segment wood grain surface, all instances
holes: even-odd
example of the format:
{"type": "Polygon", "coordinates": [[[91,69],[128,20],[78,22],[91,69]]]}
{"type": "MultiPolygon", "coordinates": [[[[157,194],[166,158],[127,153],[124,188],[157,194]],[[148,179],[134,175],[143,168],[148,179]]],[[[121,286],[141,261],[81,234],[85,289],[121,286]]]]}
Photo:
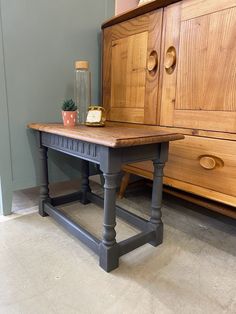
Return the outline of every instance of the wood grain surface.
{"type": "MultiPolygon", "coordinates": [[[[236,196],[236,144],[235,142],[186,136],[184,141],[175,142],[170,144],[169,157],[164,172],[166,177],[172,178],[184,182],[192,184],[196,186],[207,188],[214,191],[223,193],[226,195],[236,196]],[[213,167],[206,164],[206,160],[211,159],[216,163],[213,167]],[[205,157],[205,162],[203,165],[203,160],[205,157]]],[[[153,167],[151,162],[140,162],[132,165],[145,170],[153,173],[153,167]]]]}
{"type": "Polygon", "coordinates": [[[199,130],[195,129],[192,127],[188,129],[186,128],[169,127],[165,127],[157,125],[155,126],[139,124],[126,123],[110,121],[106,121],[106,125],[115,126],[122,126],[139,128],[143,128],[151,130],[162,131],[166,131],[170,133],[180,133],[186,135],[190,135],[199,137],[203,137],[219,139],[223,139],[227,140],[236,141],[236,133],[231,133],[217,132],[205,130],[199,130]]]}
{"type": "Polygon", "coordinates": [[[102,128],[94,128],[81,125],[72,128],[64,127],[63,124],[57,124],[29,123],[28,128],[48,133],[55,134],[88,142],[103,145],[109,147],[123,147],[136,146],[157,143],[167,142],[181,139],[185,139],[183,135],[176,133],[170,133],[163,131],[156,131],[146,130],[138,128],[119,127],[111,126],[106,126],[102,128]]]}
{"type": "Polygon", "coordinates": [[[107,120],[136,123],[142,124],[142,123],[155,125],[157,122],[157,114],[158,108],[157,103],[159,88],[159,82],[160,68],[159,61],[161,50],[162,18],[163,10],[160,9],[129,20],[105,29],[103,33],[103,105],[107,112],[107,120]],[[148,70],[148,64],[150,60],[154,61],[152,69],[148,70]]]}
{"type": "MultiPolygon", "coordinates": [[[[219,202],[235,207],[236,205],[236,200],[235,196],[233,196],[216,191],[187,182],[181,181],[177,179],[164,176],[164,184],[170,187],[174,188],[193,194],[215,201],[219,202]]],[[[123,166],[122,170],[128,173],[137,175],[148,179],[153,180],[153,167],[151,161],[144,161],[146,162],[136,163],[130,164],[123,166]]],[[[125,190],[121,187],[123,195],[125,190]]],[[[168,163],[167,165],[166,167],[168,167],[168,163]]]]}
{"type": "Polygon", "coordinates": [[[176,110],[227,111],[236,111],[236,95],[235,91],[236,83],[236,77],[235,73],[236,67],[236,62],[235,58],[236,52],[236,46],[235,42],[236,38],[235,30],[236,26],[236,7],[224,10],[181,22],[181,30],[179,56],[179,63],[177,83],[177,97],[175,106],[176,110]]]}
{"type": "Polygon", "coordinates": [[[178,2],[180,0],[158,0],[151,2],[121,14],[114,17],[106,21],[102,26],[103,29],[122,22],[139,16],[157,9],[162,8],[174,3],[178,2]]]}
{"type": "Polygon", "coordinates": [[[187,128],[220,132],[230,132],[235,133],[236,127],[236,95],[235,90],[236,78],[235,74],[236,66],[235,56],[236,52],[235,36],[236,16],[236,0],[229,0],[221,1],[209,0],[205,1],[197,0],[185,0],[168,7],[164,9],[164,16],[163,39],[165,48],[164,52],[165,56],[167,49],[173,46],[177,52],[176,68],[173,72],[163,71],[162,88],[161,113],[160,125],[165,126],[187,128]]]}

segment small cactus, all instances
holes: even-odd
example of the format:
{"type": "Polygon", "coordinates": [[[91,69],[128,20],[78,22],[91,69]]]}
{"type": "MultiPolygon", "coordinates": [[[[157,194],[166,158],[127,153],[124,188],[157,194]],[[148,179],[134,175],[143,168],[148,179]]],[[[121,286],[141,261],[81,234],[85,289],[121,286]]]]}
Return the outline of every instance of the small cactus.
{"type": "Polygon", "coordinates": [[[66,100],[63,102],[62,109],[64,111],[76,111],[77,109],[77,107],[75,103],[71,98],[70,100],[66,100]]]}

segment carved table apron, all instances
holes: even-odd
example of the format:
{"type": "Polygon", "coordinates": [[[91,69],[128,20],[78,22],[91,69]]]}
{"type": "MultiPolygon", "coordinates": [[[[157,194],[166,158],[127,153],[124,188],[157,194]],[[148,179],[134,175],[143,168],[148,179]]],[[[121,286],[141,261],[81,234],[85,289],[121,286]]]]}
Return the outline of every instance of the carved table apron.
{"type": "MultiPolygon", "coordinates": [[[[110,147],[91,142],[69,137],[37,130],[40,156],[39,168],[40,176],[40,192],[39,213],[42,217],[49,215],[66,228],[71,233],[94,251],[99,257],[99,264],[107,272],[111,271],[119,266],[119,257],[147,243],[157,247],[163,240],[163,224],[161,218],[162,189],[163,181],[163,169],[168,156],[168,151],[169,141],[135,146],[121,147],[110,147]],[[149,221],[142,218],[116,205],[116,192],[119,185],[122,164],[136,162],[146,160],[153,160],[154,170],[154,174],[151,209],[151,216],[149,221]],[[47,157],[48,148],[55,150],[80,158],[82,161],[82,178],[81,191],[69,195],[51,198],[49,192],[47,157]],[[101,241],[97,238],[71,219],[56,206],[77,200],[84,204],[92,202],[104,208],[103,236],[101,241]],[[104,199],[97,195],[91,192],[89,184],[89,161],[99,164],[105,180],[104,189],[104,199]],[[140,232],[133,236],[118,243],[116,241],[116,215],[136,227],[140,232]]],[[[179,135],[179,139],[184,137],[179,135]]]]}

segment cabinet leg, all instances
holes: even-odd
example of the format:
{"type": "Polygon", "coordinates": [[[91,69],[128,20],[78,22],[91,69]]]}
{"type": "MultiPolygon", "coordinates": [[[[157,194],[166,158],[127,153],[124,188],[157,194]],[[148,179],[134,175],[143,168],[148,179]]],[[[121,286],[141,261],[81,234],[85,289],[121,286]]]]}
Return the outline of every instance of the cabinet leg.
{"type": "Polygon", "coordinates": [[[156,246],[157,246],[163,242],[163,225],[161,217],[162,217],[161,206],[162,208],[162,203],[163,181],[163,169],[165,164],[153,160],[154,170],[153,184],[152,193],[151,214],[151,217],[149,223],[149,227],[153,230],[155,231],[155,239],[150,242],[151,245],[156,246]]]}
{"type": "Polygon", "coordinates": [[[91,202],[87,199],[87,193],[91,191],[89,183],[89,162],[85,160],[81,160],[81,171],[82,181],[81,188],[82,194],[81,203],[85,205],[89,203],[91,202]]]}
{"type": "Polygon", "coordinates": [[[39,151],[40,157],[40,164],[39,162],[40,167],[39,171],[40,179],[40,190],[39,209],[39,214],[43,217],[48,215],[44,212],[44,203],[47,202],[45,201],[50,202],[49,189],[48,170],[48,165],[47,161],[48,157],[47,155],[48,149],[45,147],[40,145],[39,151]]]}
{"type": "Polygon", "coordinates": [[[122,179],[119,193],[118,197],[121,199],[123,198],[127,187],[129,183],[130,177],[130,173],[126,172],[125,173],[122,179]]]}
{"type": "Polygon", "coordinates": [[[115,174],[104,174],[105,183],[104,188],[104,222],[103,226],[104,226],[102,243],[100,245],[100,250],[99,255],[100,261],[100,265],[104,270],[108,272],[118,267],[119,265],[119,255],[118,246],[116,240],[116,233],[115,229],[116,223],[116,208],[115,210],[116,202],[116,191],[120,177],[120,172],[115,174]]]}

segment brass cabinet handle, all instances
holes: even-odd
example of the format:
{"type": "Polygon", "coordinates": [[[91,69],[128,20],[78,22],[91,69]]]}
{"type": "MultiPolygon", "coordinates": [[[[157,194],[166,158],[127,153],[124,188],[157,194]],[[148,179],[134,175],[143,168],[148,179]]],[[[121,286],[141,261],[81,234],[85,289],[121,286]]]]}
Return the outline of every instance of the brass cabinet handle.
{"type": "Polygon", "coordinates": [[[164,62],[164,66],[166,70],[168,73],[172,73],[175,67],[176,63],[176,49],[172,46],[167,49],[164,62]]]}
{"type": "Polygon", "coordinates": [[[147,67],[148,71],[152,74],[155,74],[157,70],[158,64],[158,56],[156,51],[152,51],[149,56],[147,62],[147,67]]]}

